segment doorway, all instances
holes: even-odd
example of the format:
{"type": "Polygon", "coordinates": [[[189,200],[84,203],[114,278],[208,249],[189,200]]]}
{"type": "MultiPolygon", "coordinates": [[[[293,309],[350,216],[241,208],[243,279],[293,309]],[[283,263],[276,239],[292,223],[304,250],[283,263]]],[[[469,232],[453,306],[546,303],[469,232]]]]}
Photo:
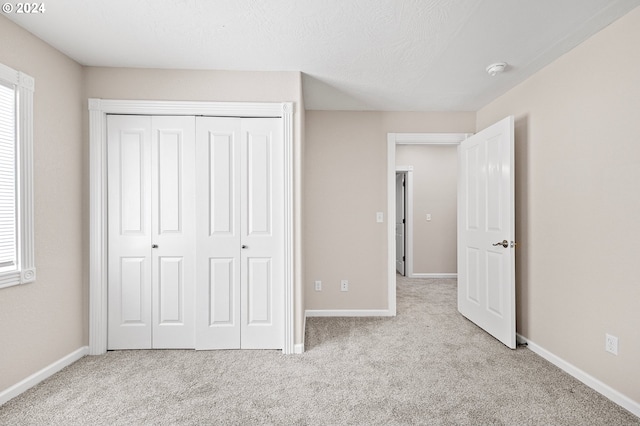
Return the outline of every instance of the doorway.
{"type": "MultiPolygon", "coordinates": [[[[389,219],[388,224],[388,307],[391,315],[396,315],[396,196],[396,172],[414,170],[408,166],[396,166],[396,145],[457,145],[471,135],[467,133],[389,133],[387,137],[387,158],[388,162],[387,185],[388,203],[387,210],[389,219]]],[[[406,229],[406,235],[405,248],[410,244],[410,249],[405,254],[405,275],[409,272],[413,277],[413,259],[406,257],[408,253],[413,255],[413,239],[409,244],[408,239],[412,239],[413,229],[406,229]]],[[[407,214],[412,214],[413,206],[406,208],[407,214]]],[[[413,228],[413,220],[411,220],[411,228],[413,228]]]]}

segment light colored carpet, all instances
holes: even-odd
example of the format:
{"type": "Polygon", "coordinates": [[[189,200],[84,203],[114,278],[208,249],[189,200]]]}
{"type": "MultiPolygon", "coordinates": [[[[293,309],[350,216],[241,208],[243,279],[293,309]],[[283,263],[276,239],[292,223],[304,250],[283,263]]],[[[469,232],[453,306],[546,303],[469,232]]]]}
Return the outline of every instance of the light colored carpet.
{"type": "Polygon", "coordinates": [[[95,357],[86,357],[34,388],[0,407],[0,425],[248,424],[347,425],[451,424],[560,425],[640,425],[640,419],[590,389],[525,348],[510,350],[459,315],[456,310],[456,280],[400,279],[398,285],[398,316],[394,318],[310,318],[307,322],[306,353],[286,356],[277,351],[118,351],[95,357]]]}

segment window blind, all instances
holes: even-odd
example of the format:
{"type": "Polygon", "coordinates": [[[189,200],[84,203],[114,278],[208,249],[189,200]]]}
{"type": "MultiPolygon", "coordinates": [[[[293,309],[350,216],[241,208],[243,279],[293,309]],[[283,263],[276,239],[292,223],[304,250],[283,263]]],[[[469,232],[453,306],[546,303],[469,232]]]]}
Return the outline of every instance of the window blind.
{"type": "Polygon", "coordinates": [[[16,242],[17,226],[16,196],[17,192],[16,169],[17,160],[16,155],[17,150],[16,143],[16,92],[15,88],[0,84],[0,271],[9,270],[17,266],[17,246],[16,242]]]}

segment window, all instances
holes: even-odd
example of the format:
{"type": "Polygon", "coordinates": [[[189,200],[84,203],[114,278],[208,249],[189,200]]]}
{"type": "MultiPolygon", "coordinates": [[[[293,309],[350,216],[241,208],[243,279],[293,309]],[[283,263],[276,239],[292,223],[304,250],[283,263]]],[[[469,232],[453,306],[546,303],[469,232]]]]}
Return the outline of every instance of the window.
{"type": "Polygon", "coordinates": [[[32,158],[32,128],[33,118],[32,113],[34,82],[32,77],[0,64],[0,288],[35,281],[35,271],[33,248],[32,158]]]}

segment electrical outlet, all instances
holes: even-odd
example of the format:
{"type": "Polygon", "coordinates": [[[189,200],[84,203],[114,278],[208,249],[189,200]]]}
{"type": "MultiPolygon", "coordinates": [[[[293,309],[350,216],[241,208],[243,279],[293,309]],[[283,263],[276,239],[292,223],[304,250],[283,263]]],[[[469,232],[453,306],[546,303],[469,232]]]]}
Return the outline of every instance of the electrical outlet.
{"type": "Polygon", "coordinates": [[[615,355],[619,354],[618,353],[618,338],[615,336],[606,333],[605,338],[605,350],[615,355]]]}
{"type": "Polygon", "coordinates": [[[322,291],[322,282],[320,280],[316,280],[315,283],[315,291],[322,291]]]}
{"type": "Polygon", "coordinates": [[[345,292],[349,290],[349,285],[348,280],[341,280],[341,291],[345,292]]]}

